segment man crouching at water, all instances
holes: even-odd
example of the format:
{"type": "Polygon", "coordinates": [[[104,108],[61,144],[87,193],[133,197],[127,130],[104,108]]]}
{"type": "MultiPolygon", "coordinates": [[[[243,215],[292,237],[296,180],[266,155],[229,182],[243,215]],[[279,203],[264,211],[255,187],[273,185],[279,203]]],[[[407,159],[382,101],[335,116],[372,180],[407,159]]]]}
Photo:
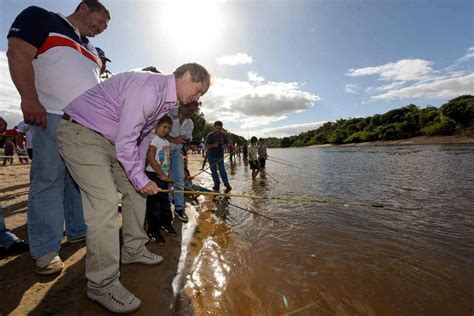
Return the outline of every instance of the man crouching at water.
{"type": "Polygon", "coordinates": [[[180,66],[172,75],[164,75],[147,72],[128,72],[119,74],[87,91],[70,103],[64,110],[64,115],[58,127],[57,136],[59,150],[71,174],[80,187],[87,229],[86,276],[88,280],[87,293],[89,298],[101,304],[111,312],[125,313],[135,311],[140,307],[141,301],[122,286],[119,280],[120,250],[117,220],[118,199],[117,190],[122,193],[123,235],[124,243],[121,252],[121,262],[125,264],[134,263],[157,264],[163,261],[161,257],[148,251],[145,245],[149,240],[143,228],[146,208],[146,195],[159,193],[158,185],[145,175],[145,163],[147,151],[154,134],[154,129],[159,119],[173,108],[177,101],[184,104],[197,100],[209,90],[210,76],[207,70],[200,65],[192,63],[180,66]]]}

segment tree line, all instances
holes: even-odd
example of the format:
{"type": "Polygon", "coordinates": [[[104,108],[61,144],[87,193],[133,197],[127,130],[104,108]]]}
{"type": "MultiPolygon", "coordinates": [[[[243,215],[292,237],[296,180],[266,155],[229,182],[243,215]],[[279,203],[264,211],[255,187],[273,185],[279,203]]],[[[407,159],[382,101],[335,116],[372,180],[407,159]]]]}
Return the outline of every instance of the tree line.
{"type": "Polygon", "coordinates": [[[464,95],[450,100],[439,108],[431,106],[420,108],[413,104],[389,111],[384,114],[379,114],[368,117],[358,118],[341,119],[334,122],[327,122],[317,129],[301,133],[293,136],[281,138],[267,138],[266,143],[268,147],[276,148],[281,147],[295,147],[322,144],[340,144],[403,139],[423,135],[427,136],[448,135],[456,134],[474,137],[474,97],[470,95],[464,95]]]}

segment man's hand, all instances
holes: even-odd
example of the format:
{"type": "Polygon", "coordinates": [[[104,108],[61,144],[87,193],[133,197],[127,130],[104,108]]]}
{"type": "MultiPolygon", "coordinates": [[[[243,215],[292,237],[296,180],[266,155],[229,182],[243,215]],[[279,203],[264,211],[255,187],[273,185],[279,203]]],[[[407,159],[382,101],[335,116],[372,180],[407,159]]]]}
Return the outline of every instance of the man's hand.
{"type": "Polygon", "coordinates": [[[157,194],[160,190],[156,183],[153,181],[149,181],[141,190],[140,188],[140,193],[147,195],[152,195],[157,194]]]}
{"type": "Polygon", "coordinates": [[[0,133],[6,132],[5,131],[7,127],[7,123],[1,116],[0,119],[0,133]]]}
{"type": "Polygon", "coordinates": [[[161,181],[162,180],[164,182],[172,183],[174,181],[168,176],[164,175],[160,175],[159,177],[161,181]]]}
{"type": "Polygon", "coordinates": [[[28,101],[26,100],[21,102],[21,107],[25,123],[32,125],[39,125],[44,129],[48,128],[47,127],[46,111],[42,104],[38,101],[28,101]]]}
{"type": "Polygon", "coordinates": [[[180,135],[176,137],[175,138],[176,142],[174,143],[179,144],[184,144],[188,142],[189,138],[185,135],[180,135]]]}
{"type": "Polygon", "coordinates": [[[10,37],[8,40],[8,49],[6,53],[8,60],[9,67],[11,78],[21,97],[21,106],[25,123],[33,125],[39,125],[45,130],[47,126],[46,117],[46,110],[40,102],[35,85],[35,74],[32,62],[38,52],[37,48],[23,39],[16,37],[10,37]]]}

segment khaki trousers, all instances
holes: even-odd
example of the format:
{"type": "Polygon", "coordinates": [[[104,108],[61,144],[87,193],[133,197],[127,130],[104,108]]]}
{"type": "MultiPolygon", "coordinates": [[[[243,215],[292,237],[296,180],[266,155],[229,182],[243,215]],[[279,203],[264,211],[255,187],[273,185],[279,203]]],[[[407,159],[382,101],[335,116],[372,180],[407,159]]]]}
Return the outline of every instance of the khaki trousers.
{"type": "Polygon", "coordinates": [[[122,251],[132,254],[140,252],[148,241],[144,226],[146,206],[146,198],[136,191],[118,160],[115,151],[115,146],[104,137],[86,127],[62,119],[57,128],[57,136],[59,152],[64,159],[70,173],[80,188],[84,212],[85,223],[87,227],[86,276],[88,280],[88,287],[94,289],[105,289],[117,281],[120,275],[120,253],[118,215],[118,198],[117,191],[122,192],[123,242],[122,251]]]}

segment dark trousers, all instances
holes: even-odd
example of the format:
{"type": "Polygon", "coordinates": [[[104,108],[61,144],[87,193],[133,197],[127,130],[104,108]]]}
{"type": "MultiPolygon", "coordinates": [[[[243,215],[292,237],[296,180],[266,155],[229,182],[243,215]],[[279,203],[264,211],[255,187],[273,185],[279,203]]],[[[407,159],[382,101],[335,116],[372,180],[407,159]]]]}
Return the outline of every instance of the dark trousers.
{"type": "MultiPolygon", "coordinates": [[[[147,196],[146,222],[148,226],[147,231],[150,233],[159,231],[161,225],[171,225],[172,220],[172,216],[169,199],[169,193],[160,192],[155,195],[151,195],[147,196]]],[[[168,183],[161,181],[158,176],[157,173],[153,172],[146,171],[147,176],[158,185],[158,188],[168,190],[168,183]]]]}

